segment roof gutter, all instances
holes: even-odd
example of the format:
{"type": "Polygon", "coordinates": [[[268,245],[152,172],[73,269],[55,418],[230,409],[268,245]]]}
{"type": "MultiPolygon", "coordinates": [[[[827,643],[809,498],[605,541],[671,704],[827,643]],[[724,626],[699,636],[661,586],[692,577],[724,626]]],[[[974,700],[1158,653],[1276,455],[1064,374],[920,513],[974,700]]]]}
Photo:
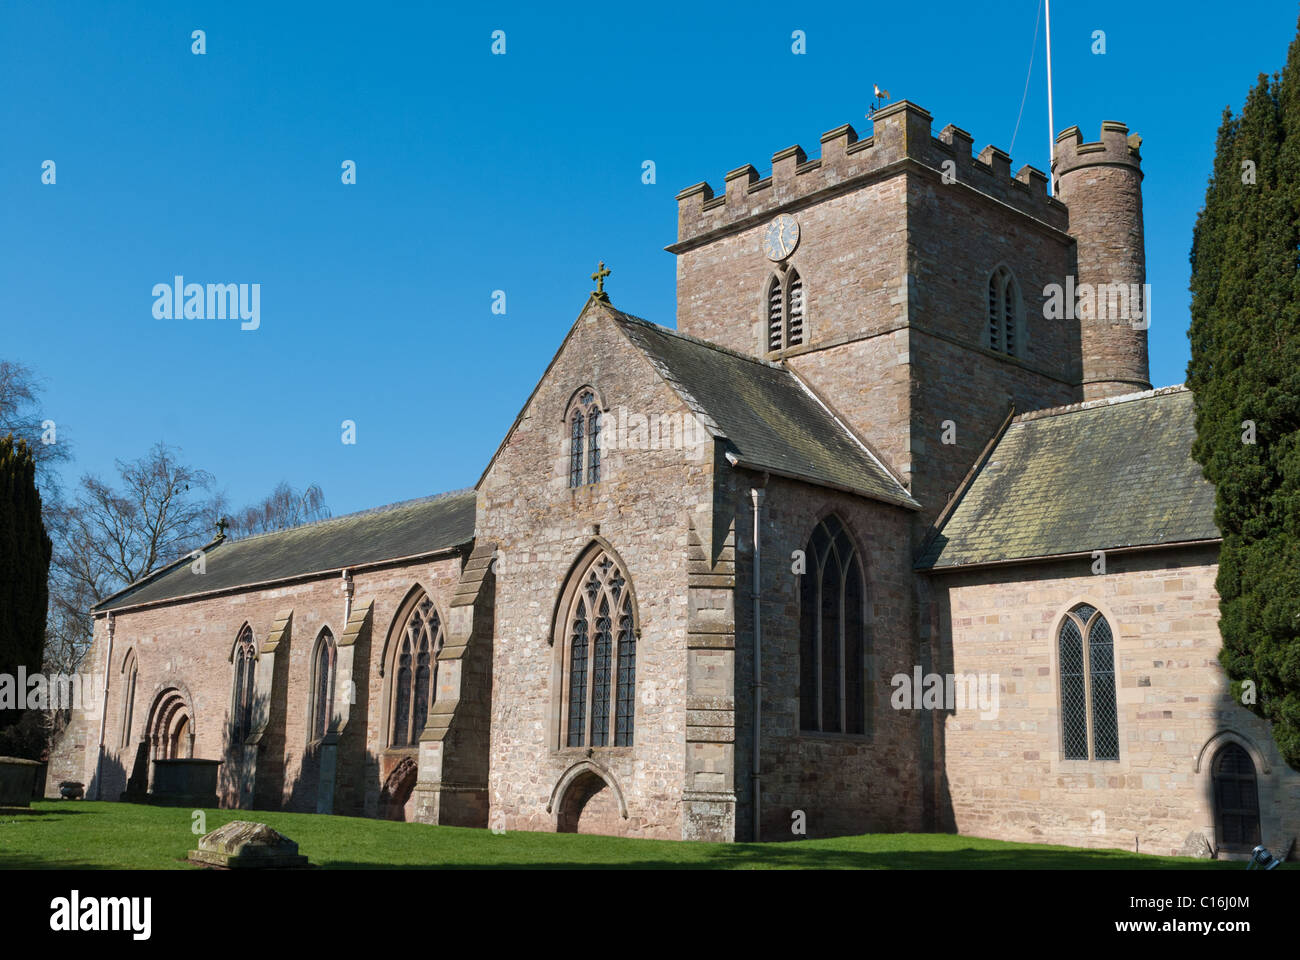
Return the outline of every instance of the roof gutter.
{"type": "MultiPolygon", "coordinates": [[[[1092,557],[1097,550],[1056,554],[1040,555],[974,563],[926,567],[913,567],[917,572],[935,574],[1011,566],[1030,563],[1057,561],[1092,557]]],[[[1205,546],[1222,543],[1222,537],[1197,540],[1175,541],[1164,543],[1098,548],[1101,552],[1109,554],[1125,554],[1158,550],[1205,546]]]]}
{"type": "Polygon", "coordinates": [[[461,553],[474,541],[470,540],[463,543],[420,554],[359,564],[353,564],[281,578],[235,585],[205,592],[193,593],[136,604],[119,606],[109,610],[100,609],[110,598],[91,608],[91,612],[98,616],[129,611],[133,612],[171,604],[211,598],[228,594],[344,575],[348,573],[404,564],[461,553]]]}

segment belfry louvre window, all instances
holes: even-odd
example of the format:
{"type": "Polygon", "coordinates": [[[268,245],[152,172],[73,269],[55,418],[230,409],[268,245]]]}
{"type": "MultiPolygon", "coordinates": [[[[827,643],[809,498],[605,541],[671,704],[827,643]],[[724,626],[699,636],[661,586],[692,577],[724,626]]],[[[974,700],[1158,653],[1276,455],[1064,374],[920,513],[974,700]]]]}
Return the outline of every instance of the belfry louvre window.
{"type": "Polygon", "coordinates": [[[323,739],[329,728],[334,700],[336,657],[335,641],[329,629],[324,627],[318,636],[312,660],[312,679],[310,709],[309,740],[314,741],[323,739]]]}
{"type": "Polygon", "coordinates": [[[634,602],[625,572],[608,553],[597,548],[589,560],[581,565],[566,588],[567,614],[564,620],[562,746],[583,747],[632,746],[634,729],[637,631],[634,602]]]}
{"type": "Polygon", "coordinates": [[[600,448],[601,414],[599,405],[593,392],[585,389],[575,400],[569,415],[570,428],[569,487],[575,488],[588,484],[598,483],[601,478],[601,452],[600,448]]]}
{"type": "Polygon", "coordinates": [[[1062,735],[1062,756],[1066,759],[1114,761],[1119,759],[1119,745],[1113,633],[1105,617],[1094,607],[1083,603],[1068,612],[1061,625],[1058,638],[1062,735]]]}
{"type": "Polygon", "coordinates": [[[830,515],[816,526],[805,550],[806,570],[800,580],[800,729],[807,732],[862,734],[866,733],[866,640],[865,583],[861,562],[853,544],[839,519],[830,515]]]}
{"type": "Polygon", "coordinates": [[[999,266],[990,277],[988,288],[988,345],[992,350],[1012,356],[1019,356],[1019,349],[1017,327],[1019,308],[1018,286],[1010,270],[1004,266],[999,266]]]}
{"type": "Polygon", "coordinates": [[[766,290],[765,305],[767,324],[767,352],[774,352],[803,344],[805,340],[805,305],[804,284],[797,270],[791,268],[783,279],[776,275],[770,277],[766,290]]]}
{"type": "Polygon", "coordinates": [[[250,627],[245,626],[237,641],[233,659],[235,664],[231,711],[231,744],[241,745],[250,734],[252,721],[254,694],[254,672],[256,661],[256,652],[250,627]]]}
{"type": "Polygon", "coordinates": [[[390,747],[401,747],[415,745],[426,724],[431,706],[436,699],[437,657],[444,643],[443,629],[439,616],[430,599],[424,595],[412,609],[394,645],[391,662],[388,666],[391,685],[390,692],[390,747]]]}

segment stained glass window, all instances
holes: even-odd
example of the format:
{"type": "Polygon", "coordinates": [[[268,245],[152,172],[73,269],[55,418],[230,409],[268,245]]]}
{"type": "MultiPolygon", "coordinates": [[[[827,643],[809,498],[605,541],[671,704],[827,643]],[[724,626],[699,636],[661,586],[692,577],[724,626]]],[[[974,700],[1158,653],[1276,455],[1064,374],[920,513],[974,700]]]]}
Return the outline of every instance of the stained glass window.
{"type": "Polygon", "coordinates": [[[245,627],[237,642],[235,654],[235,670],[234,689],[231,712],[232,726],[232,744],[241,745],[251,732],[254,692],[255,649],[250,628],[245,627]]]}
{"type": "Polygon", "coordinates": [[[567,681],[566,725],[560,741],[567,746],[632,746],[635,712],[636,644],[637,640],[633,602],[624,570],[605,551],[596,549],[590,559],[578,569],[568,616],[565,674],[567,681]]]}
{"type": "Polygon", "coordinates": [[[570,446],[569,487],[574,488],[599,482],[602,474],[601,451],[601,412],[594,393],[585,389],[574,401],[570,414],[570,446]]]}
{"type": "Polygon", "coordinates": [[[327,628],[322,630],[318,638],[314,660],[313,679],[312,740],[321,740],[328,730],[332,712],[334,689],[335,645],[331,632],[327,628]]]}
{"type": "Polygon", "coordinates": [[[1082,604],[1073,608],[1063,620],[1058,637],[1062,742],[1062,754],[1065,759],[1114,761],[1119,759],[1119,743],[1114,641],[1112,630],[1106,618],[1092,605],[1082,604]]]}
{"type": "Polygon", "coordinates": [[[437,656],[443,645],[444,637],[441,621],[433,604],[426,595],[413,605],[402,630],[390,667],[392,680],[390,698],[391,730],[390,746],[397,747],[416,745],[426,724],[430,709],[436,698],[437,656]]]}
{"type": "Polygon", "coordinates": [[[864,576],[860,558],[841,521],[832,514],[815,526],[805,551],[806,571],[800,576],[800,727],[804,731],[865,734],[867,729],[866,595],[864,576]]]}

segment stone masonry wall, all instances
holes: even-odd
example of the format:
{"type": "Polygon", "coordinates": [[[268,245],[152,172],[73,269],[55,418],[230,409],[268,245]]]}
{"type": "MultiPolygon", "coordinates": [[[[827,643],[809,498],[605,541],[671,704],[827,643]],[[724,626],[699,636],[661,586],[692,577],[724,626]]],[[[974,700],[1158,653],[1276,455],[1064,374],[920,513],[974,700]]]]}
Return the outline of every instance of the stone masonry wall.
{"type": "MultiPolygon", "coordinates": [[[[194,757],[226,760],[221,779],[223,806],[235,805],[236,793],[228,771],[235,769],[227,733],[233,681],[232,650],[243,625],[248,622],[259,650],[280,611],[293,610],[289,634],[277,652],[276,683],[264,745],[258,760],[257,804],[307,812],[316,811],[317,775],[307,735],[311,656],[321,628],[328,627],[337,641],[344,635],[342,579],[332,576],[282,586],[174,603],[117,614],[111,666],[102,783],[102,799],[117,800],[131,771],[155,694],[168,685],[181,688],[193,710],[194,757]],[[139,669],[129,742],[121,741],[125,684],[121,669],[125,656],[134,650],[139,669]]],[[[428,592],[443,618],[460,570],[461,559],[454,555],[426,562],[358,571],[354,576],[354,609],[374,601],[371,627],[358,643],[356,700],[340,743],[334,813],[376,816],[387,744],[381,721],[384,691],[379,662],[385,638],[402,603],[416,586],[428,592]]],[[[94,770],[99,717],[97,713],[89,719],[80,778],[87,783],[87,796],[95,796],[94,770]]],[[[99,617],[89,669],[98,671],[106,650],[106,618],[99,617]]]]}
{"type": "MultiPolygon", "coordinates": [[[[889,710],[887,677],[917,662],[912,636],[911,576],[908,535],[911,511],[773,476],[765,487],[762,538],[761,589],[763,698],[760,755],[762,840],[790,840],[795,810],[805,813],[808,837],[921,829],[921,762],[918,718],[889,710]],[[867,588],[867,735],[801,732],[799,710],[801,577],[793,574],[793,551],[805,550],[816,522],[832,512],[842,520],[860,551],[867,588]]],[[[744,472],[731,478],[737,522],[736,618],[737,622],[736,706],[738,823],[737,839],[752,840],[753,616],[752,612],[753,518],[749,489],[760,478],[744,472]]]]}
{"type": "Polygon", "coordinates": [[[565,418],[571,397],[583,386],[592,386],[604,408],[602,431],[608,442],[621,414],[682,416],[687,409],[597,301],[590,301],[480,485],[478,542],[497,544],[491,757],[489,780],[490,823],[511,830],[555,831],[561,815],[625,835],[677,839],[689,828],[684,822],[689,529],[694,517],[702,530],[710,530],[713,441],[698,450],[606,447],[599,484],[569,487],[569,434],[565,418]],[[641,632],[637,646],[634,744],[630,747],[569,748],[559,746],[559,694],[565,625],[552,637],[557,603],[573,564],[597,536],[621,557],[638,606],[641,632]],[[551,801],[567,772],[570,786],[593,796],[605,814],[578,819],[564,790],[551,801]],[[576,776],[594,767],[626,800],[627,816],[608,819],[609,791],[596,789],[591,776],[576,776]]]}
{"type": "Polygon", "coordinates": [[[1191,833],[1199,832],[1216,845],[1210,769],[1215,750],[1227,739],[1243,743],[1256,764],[1263,844],[1280,851],[1300,832],[1300,775],[1281,760],[1265,723],[1231,700],[1225,675],[1218,663],[1217,550],[1187,548],[1108,557],[1106,574],[1092,575],[1090,558],[992,571],[973,571],[933,576],[939,643],[936,672],[999,674],[1000,704],[996,719],[981,719],[978,710],[945,711],[939,718],[940,826],[981,837],[1133,850],[1159,854],[1176,854],[1191,833]],[[1098,607],[1114,632],[1120,753],[1119,762],[1062,760],[1056,632],[1064,612],[1083,601],[1098,607]]]}

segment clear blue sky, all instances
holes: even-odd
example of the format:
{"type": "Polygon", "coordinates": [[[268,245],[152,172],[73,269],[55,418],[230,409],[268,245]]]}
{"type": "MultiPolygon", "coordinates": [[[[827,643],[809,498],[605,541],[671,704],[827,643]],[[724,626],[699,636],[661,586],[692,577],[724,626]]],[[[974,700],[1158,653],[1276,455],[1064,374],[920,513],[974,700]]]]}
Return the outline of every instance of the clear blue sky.
{"type": "MultiPolygon", "coordinates": [[[[138,456],[159,439],[181,447],[187,461],[213,472],[236,505],[263,497],[278,480],[321,484],[335,514],[473,484],[585,301],[597,259],[608,261],[615,304],[661,324],[674,323],[675,192],[751,161],[766,175],[772,152],[796,142],[816,156],[820,133],[848,121],[865,135],[873,82],[930,110],[937,132],[950,121],[1013,154],[1013,164],[1046,168],[1048,138],[1041,24],[1024,116],[1012,149],[1039,2],[688,4],[352,4],[12,2],[0,9],[0,185],[0,356],[33,366],[45,381],[45,409],[75,450],[68,478],[138,456]],[[244,333],[234,321],[153,319],[151,287],[180,273],[190,281],[261,283],[261,329],[244,333]],[[357,445],[340,443],[341,420],[357,421],[357,445]],[[492,30],[506,30],[507,55],[490,55],[492,30]],[[207,55],[191,54],[191,30],[206,30],[207,55]],[[340,184],[342,161],[356,161],[358,185],[340,184]],[[57,162],[57,185],[40,184],[42,161],[57,162]],[[495,289],[507,291],[507,315],[490,312],[495,289]],[[807,54],[791,54],[793,30],[806,31],[807,54]],[[645,159],[657,163],[657,184],[640,182],[645,159]]],[[[1104,119],[1122,120],[1144,137],[1146,248],[1154,305],[1150,368],[1156,385],[1182,382],[1187,360],[1187,256],[1223,106],[1239,107],[1258,72],[1279,70],[1295,31],[1296,3],[1142,3],[1057,1],[1052,12],[1057,129],[1077,123],[1091,140],[1104,119]],[[1106,31],[1106,55],[1091,54],[1093,30],[1106,31]]]]}

